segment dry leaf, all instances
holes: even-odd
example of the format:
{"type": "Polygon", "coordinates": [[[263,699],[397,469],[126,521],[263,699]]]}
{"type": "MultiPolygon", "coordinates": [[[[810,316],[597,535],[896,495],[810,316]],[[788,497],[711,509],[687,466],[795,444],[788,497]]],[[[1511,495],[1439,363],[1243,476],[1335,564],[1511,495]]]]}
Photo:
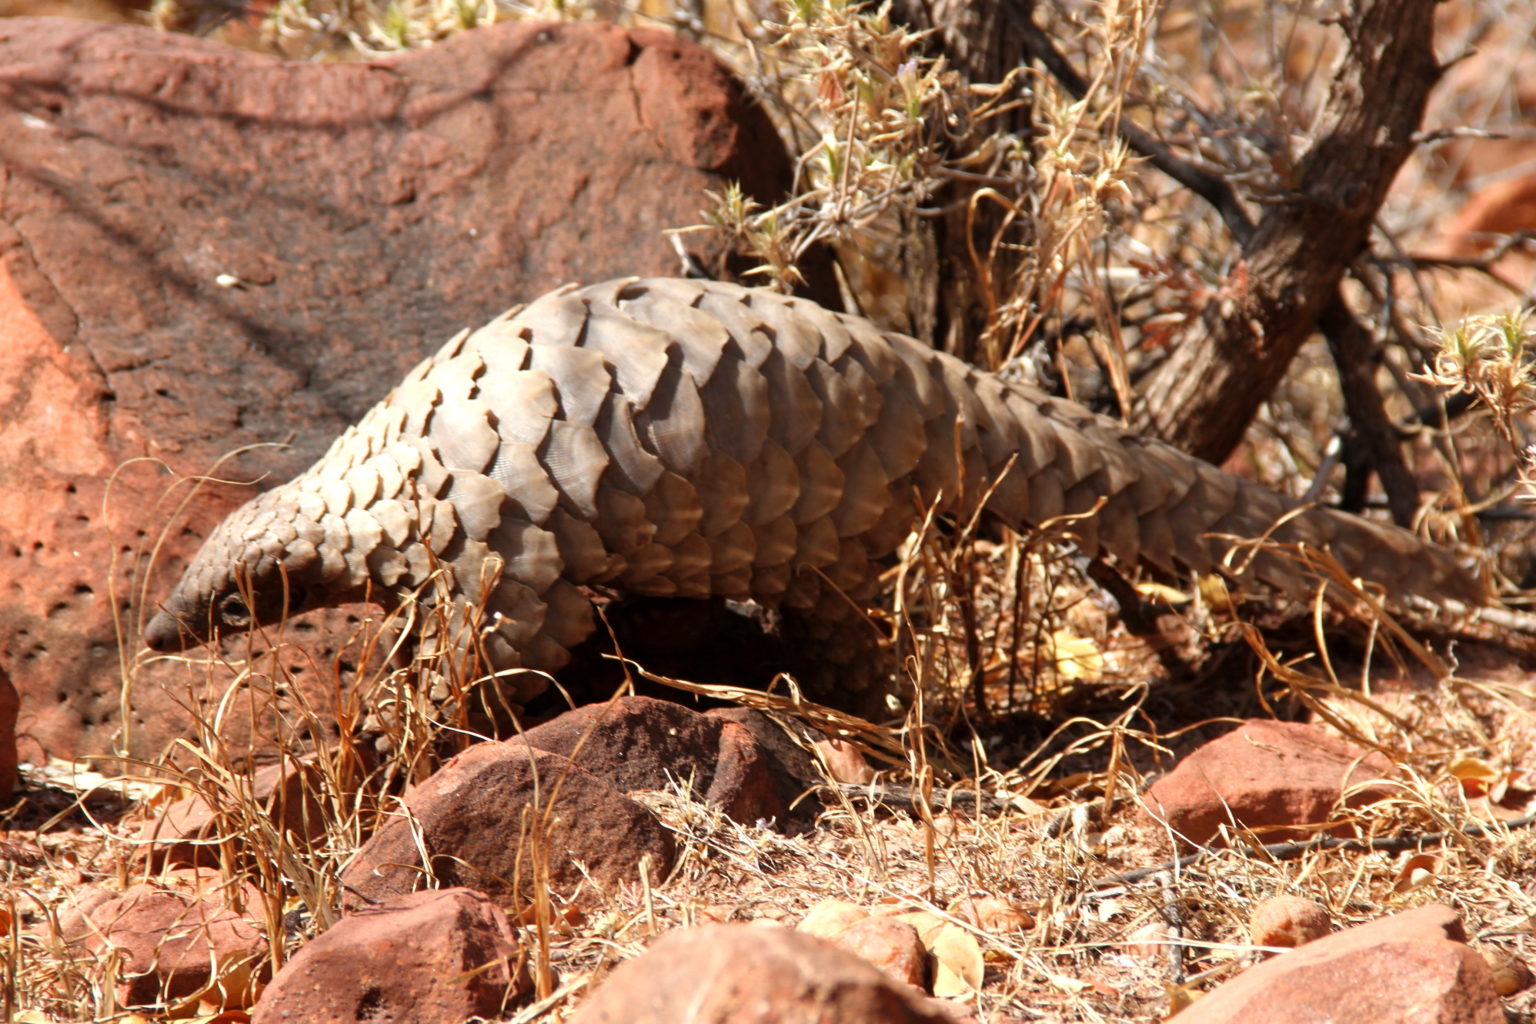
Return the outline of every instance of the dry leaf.
{"type": "Polygon", "coordinates": [[[936,914],[928,911],[909,911],[892,915],[897,919],[912,925],[918,932],[925,946],[930,949],[939,932],[946,923],[943,918],[936,914]]]}
{"type": "Polygon", "coordinates": [[[1213,613],[1236,614],[1236,606],[1230,590],[1219,576],[1212,574],[1206,574],[1198,577],[1197,585],[1198,591],[1205,604],[1213,613]]]}
{"type": "Polygon", "coordinates": [[[1089,982],[1063,975],[1051,975],[1046,978],[1051,985],[1061,991],[1071,995],[1077,995],[1091,987],[1089,982]]]}
{"type": "Polygon", "coordinates": [[[954,998],[973,997],[980,989],[984,978],[985,966],[982,951],[975,937],[967,931],[949,922],[944,922],[931,945],[925,943],[934,957],[936,966],[932,993],[939,998],[954,998]]]}
{"type": "Polygon", "coordinates": [[[1393,887],[1393,891],[1400,894],[1413,890],[1431,881],[1438,870],[1438,859],[1431,854],[1419,853],[1407,858],[1399,868],[1393,887]]]}
{"type": "Polygon", "coordinates": [[[1509,997],[1530,986],[1533,979],[1531,969],[1518,957],[1498,949],[1491,948],[1483,950],[1483,956],[1489,967],[1493,977],[1495,989],[1501,997],[1509,997]]]}
{"type": "MultiPolygon", "coordinates": [[[[582,926],[587,923],[587,915],[584,910],[574,905],[560,906],[551,904],[551,924],[563,934],[569,934],[571,930],[582,926]]],[[[538,910],[537,906],[528,905],[516,917],[520,924],[531,926],[538,921],[538,910]]]]}
{"type": "Polygon", "coordinates": [[[1187,1008],[1204,994],[1190,985],[1177,985],[1167,984],[1168,1006],[1168,1016],[1172,1016],[1187,1008]]]}
{"type": "Polygon", "coordinates": [[[972,997],[979,990],[985,970],[984,959],[979,943],[968,931],[929,911],[912,911],[892,916],[913,926],[917,931],[925,947],[935,960],[934,995],[943,998],[972,997]]]}
{"type": "Polygon", "coordinates": [[[1481,758],[1463,757],[1452,762],[1445,770],[1460,783],[1463,792],[1469,796],[1484,796],[1490,787],[1499,780],[1503,773],[1481,758]]]}
{"type": "Polygon", "coordinates": [[[1064,679],[1073,680],[1096,677],[1104,673],[1104,659],[1098,642],[1078,635],[1067,629],[1057,629],[1050,635],[1048,645],[1050,657],[1054,663],[1057,673],[1064,679]]]}
{"type": "Polygon", "coordinates": [[[857,923],[871,916],[867,908],[843,900],[827,899],[810,908],[796,927],[800,931],[816,937],[834,941],[857,923]]]}
{"type": "Polygon", "coordinates": [[[697,908],[695,912],[696,921],[701,924],[708,923],[724,924],[737,920],[737,914],[744,909],[741,905],[729,903],[714,903],[697,908]]]}
{"type": "Polygon", "coordinates": [[[1160,583],[1151,581],[1143,581],[1135,585],[1136,592],[1147,598],[1172,606],[1177,606],[1187,603],[1192,600],[1191,596],[1180,589],[1160,583]]]}

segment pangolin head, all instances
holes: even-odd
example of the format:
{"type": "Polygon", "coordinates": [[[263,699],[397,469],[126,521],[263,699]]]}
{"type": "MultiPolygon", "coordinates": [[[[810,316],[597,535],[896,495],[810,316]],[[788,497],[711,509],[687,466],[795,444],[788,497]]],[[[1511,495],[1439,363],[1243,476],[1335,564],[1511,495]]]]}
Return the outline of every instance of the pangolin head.
{"type": "Polygon", "coordinates": [[[260,624],[275,625],[286,616],[311,608],[339,603],[354,586],[349,564],[340,558],[323,558],[324,530],[300,513],[288,486],[262,494],[235,511],[214,529],[184,572],[177,585],[145,628],[143,641],[152,651],[179,651],[209,641],[216,633],[245,632],[260,624]]]}

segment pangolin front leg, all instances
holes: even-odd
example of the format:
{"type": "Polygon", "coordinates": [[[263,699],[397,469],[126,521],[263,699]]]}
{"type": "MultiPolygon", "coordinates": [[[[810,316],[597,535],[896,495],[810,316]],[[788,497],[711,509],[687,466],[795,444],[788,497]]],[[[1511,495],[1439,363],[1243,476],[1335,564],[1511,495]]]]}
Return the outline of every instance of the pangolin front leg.
{"type": "MultiPolygon", "coordinates": [[[[594,627],[583,585],[601,585],[638,595],[740,599],[812,613],[831,586],[856,602],[873,596],[879,558],[893,551],[931,505],[963,516],[986,494],[986,512],[1019,529],[1103,505],[1071,528],[1083,551],[1169,570],[1218,571],[1230,535],[1258,537],[1295,509],[1289,501],[1069,402],[997,378],[908,338],[802,300],[722,283],[665,279],[628,279],[555,292],[448,343],[338,440],[309,471],[237,509],[213,532],[145,632],[148,647],[173,650],[298,609],[342,602],[362,594],[450,602],[453,617],[479,631],[492,667],[554,670],[594,627]]],[[[1329,510],[1307,509],[1288,518],[1275,537],[1329,547],[1347,569],[1396,593],[1477,604],[1482,588],[1448,553],[1398,529],[1329,510]]],[[[1283,559],[1256,560],[1253,572],[1281,588],[1299,585],[1283,559]]]]}

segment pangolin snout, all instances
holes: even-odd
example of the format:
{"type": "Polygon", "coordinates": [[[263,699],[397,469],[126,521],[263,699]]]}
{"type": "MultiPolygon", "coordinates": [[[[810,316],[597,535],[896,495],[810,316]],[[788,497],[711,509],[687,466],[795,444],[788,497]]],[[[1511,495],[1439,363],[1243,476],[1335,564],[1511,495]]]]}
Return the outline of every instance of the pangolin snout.
{"type": "Polygon", "coordinates": [[[179,619],[163,610],[157,612],[144,629],[143,640],[147,648],[158,653],[168,653],[186,649],[192,638],[179,619]]]}

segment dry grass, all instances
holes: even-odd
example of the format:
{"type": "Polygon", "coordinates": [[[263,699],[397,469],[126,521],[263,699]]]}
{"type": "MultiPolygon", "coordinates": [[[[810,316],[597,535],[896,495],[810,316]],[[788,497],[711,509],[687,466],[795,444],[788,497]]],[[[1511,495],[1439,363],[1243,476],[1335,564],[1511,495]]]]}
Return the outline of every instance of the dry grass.
{"type": "MultiPolygon", "coordinates": [[[[937,912],[971,933],[985,956],[985,983],[968,998],[984,1019],[1155,1020],[1259,956],[1247,943],[1247,912],[1267,896],[1293,892],[1321,901],[1341,926],[1435,900],[1459,907],[1479,948],[1536,957],[1536,834],[1499,828],[1536,802],[1536,698],[1514,652],[1395,623],[1364,603],[1286,616],[1195,586],[1152,629],[1129,630],[1102,584],[1085,575],[1057,533],[996,538],[965,522],[944,533],[929,521],[904,550],[879,618],[915,695],[903,719],[871,724],[783,698],[756,702],[851,739],[867,749],[891,788],[832,792],[816,830],[794,837],[730,821],[679,791],[644,795],[682,847],[676,872],[576,911],[541,895],[514,921],[535,957],[536,1000],[508,1020],[558,1021],[606,971],[668,929],[711,919],[795,921],[824,898],[937,912]],[[1246,839],[1184,866],[1134,818],[1134,793],[1178,754],[1249,713],[1310,714],[1401,768],[1393,799],[1352,814],[1381,849],[1314,848],[1284,859],[1246,839]],[[982,893],[1027,909],[1033,924],[1009,935],[978,930],[949,908],[982,893]],[[1120,873],[1163,866],[1133,881],[1120,873]]],[[[797,260],[816,242],[880,252],[899,247],[940,187],[961,178],[1008,212],[1004,232],[975,250],[973,271],[985,278],[998,251],[1030,240],[1017,274],[987,282],[996,315],[975,351],[1008,373],[1042,375],[1108,407],[1232,282],[1231,245],[1211,211],[1134,160],[1107,133],[1122,118],[1136,122],[1258,197],[1279,190],[1327,85],[1327,4],[1167,4],[1047,4],[1039,16],[1093,77],[1089,98],[1075,102],[1034,69],[1007,83],[966,84],[879,10],[805,0],[768,18],[746,1],[620,10],[607,4],[502,5],[441,0],[279,0],[244,38],[288,56],[348,56],[416,46],[508,16],[613,17],[678,24],[718,50],[769,105],[799,159],[795,195],[771,210],[726,194],[700,216],[731,229],[771,283],[793,282],[797,260]],[[1029,140],[992,127],[1026,95],[1035,121],[1029,140]],[[940,146],[946,124],[966,123],[970,149],[940,146]]],[[[186,672],[199,735],[161,759],[108,779],[60,765],[34,767],[0,850],[8,879],[0,944],[5,1017],[20,1020],[122,1020],[108,971],[59,942],[59,913],[84,884],[116,889],[159,874],[142,857],[135,816],[194,792],[219,809],[216,876],[229,894],[251,886],[276,964],[338,917],[337,872],[402,791],[474,734],[467,697],[476,669],[444,658],[392,664],[381,621],[361,628],[346,657],[362,677],[345,681],[332,664],[305,669],[336,684],[328,701],[306,700],[291,674],[295,650],[258,644],[216,668],[236,684],[211,707],[198,689],[210,673],[191,659],[186,672]],[[305,837],[279,826],[251,790],[250,748],[228,740],[226,721],[259,709],[268,755],[304,768],[305,837]],[[388,755],[314,739],[378,734],[388,755]],[[445,682],[459,694],[449,718],[421,694],[445,682]]],[[[1396,416],[1431,404],[1411,375],[1429,364],[1434,384],[1476,392],[1494,429],[1469,418],[1419,435],[1416,465],[1447,499],[1425,519],[1490,545],[1516,577],[1528,528],[1505,499],[1530,474],[1525,419],[1530,405],[1524,322],[1509,317],[1428,333],[1464,304],[1468,277],[1507,279],[1509,267],[1416,260],[1467,185],[1439,143],[1413,162],[1383,214],[1380,256],[1362,260],[1353,295],[1381,330],[1396,416]]],[[[1306,352],[1251,434],[1241,462],[1278,489],[1327,499],[1338,491],[1331,446],[1343,416],[1324,350],[1306,352]]],[[[1484,0],[1446,32],[1515,63],[1520,6],[1484,0]]],[[[1501,127],[1509,99],[1492,81],[1439,100],[1431,126],[1501,127]]],[[[897,323],[909,303],[901,281],[847,261],[844,283],[864,310],[897,323]]],[[[179,0],[159,0],[160,23],[213,30],[227,11],[179,0]]],[[[1524,304],[1528,284],[1492,293],[1500,314],[1524,304]]],[[[1533,1018],[1529,992],[1507,1004],[1520,1020],[1533,1018]]]]}
{"type": "MultiPolygon", "coordinates": [[[[1076,1020],[1160,1018],[1185,990],[1228,976],[1257,955],[1245,943],[1248,910],[1270,894],[1299,893],[1321,901],[1342,925],[1438,899],[1460,907],[1481,946],[1533,956],[1530,922],[1536,914],[1536,837],[1528,831],[1465,836],[1468,822],[1504,819],[1528,807],[1536,786],[1525,766],[1536,753],[1536,702],[1521,676],[1495,664],[1436,679],[1423,675],[1399,683],[1376,671],[1367,686],[1299,684],[1297,675],[1258,684],[1272,702],[1301,699],[1369,746],[1388,752],[1406,775],[1394,798],[1357,814],[1366,836],[1408,837],[1407,851],[1319,850],[1280,860],[1246,844],[1133,882],[1116,882],[1117,873],[1171,862],[1171,855],[1133,819],[1133,795],[1145,777],[1217,722],[1148,701],[1157,684],[1118,688],[1119,707],[1086,716],[1065,715],[1025,753],[1008,726],[956,731],[948,717],[964,703],[970,684],[937,689],[901,727],[841,729],[883,756],[894,789],[833,795],[815,830],[797,837],[734,822],[677,791],[641,796],[680,840],[681,856],[671,878],[616,892],[580,913],[544,898],[517,917],[519,930],[539,961],[537,1002],[508,1020],[556,1020],[609,968],[670,928],[706,921],[768,918],[791,924],[821,900],[836,898],[878,909],[926,910],[959,920],[985,953],[986,979],[973,1001],[984,1012],[1076,1020]],[[1033,926],[1014,935],[982,932],[948,911],[958,899],[998,895],[1031,915],[1033,926]],[[984,812],[945,809],[949,793],[986,795],[984,812]],[[926,721],[925,705],[945,717],[926,721]]],[[[5,958],[10,1005],[41,1011],[45,1020],[121,1020],[99,964],[73,957],[50,935],[50,923],[83,883],[113,888],[156,874],[138,862],[133,814],[113,825],[122,807],[86,810],[126,784],[101,777],[73,807],[60,794],[70,780],[34,771],[29,802],[58,800],[64,822],[42,824],[7,854],[14,927],[5,958]]],[[[225,812],[217,874],[230,892],[247,883],[262,896],[252,911],[276,937],[275,960],[334,920],[336,872],[395,789],[381,776],[365,780],[347,756],[322,753],[306,795],[320,835],[310,842],[274,827],[270,813],[252,798],[246,774],[223,763],[215,734],[197,746],[197,769],[180,774],[176,792],[201,791],[225,812]]],[[[147,810],[166,798],[139,786],[127,792],[147,810]]],[[[1042,684],[1031,696],[1046,716],[1053,704],[1042,684]]],[[[955,647],[955,638],[925,633],[920,642],[955,647]]],[[[835,731],[838,715],[805,716],[835,731]]]]}

